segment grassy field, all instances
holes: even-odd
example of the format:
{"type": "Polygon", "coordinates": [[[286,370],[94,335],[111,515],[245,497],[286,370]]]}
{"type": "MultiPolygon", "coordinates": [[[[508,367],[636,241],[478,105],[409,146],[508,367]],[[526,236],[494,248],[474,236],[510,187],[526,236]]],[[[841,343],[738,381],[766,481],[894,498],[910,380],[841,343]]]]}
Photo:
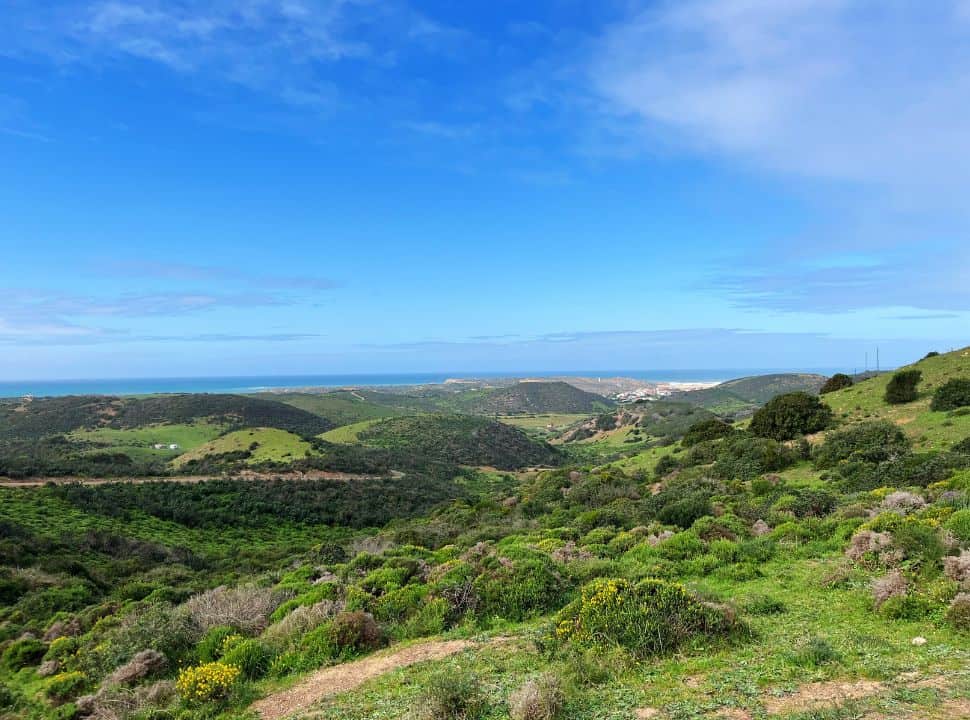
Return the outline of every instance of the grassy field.
{"type": "Polygon", "coordinates": [[[272,428],[253,428],[232,432],[205,443],[192,451],[179,456],[172,461],[175,467],[180,467],[194,459],[200,459],[206,456],[250,450],[251,454],[246,462],[253,465],[265,462],[286,462],[301,458],[314,451],[311,444],[295,434],[272,428]]]}
{"type": "Polygon", "coordinates": [[[339,426],[351,424],[366,420],[397,416],[406,413],[402,409],[372,402],[351,391],[336,391],[325,393],[263,393],[257,397],[278,401],[318,415],[327,419],[339,426]]]}
{"type": "Polygon", "coordinates": [[[202,421],[188,424],[160,424],[131,429],[116,429],[107,427],[77,430],[67,435],[69,439],[76,442],[95,443],[100,446],[97,452],[109,447],[112,451],[123,452],[134,458],[154,458],[169,459],[193,450],[210,441],[214,440],[226,429],[223,425],[202,421]],[[179,449],[156,449],[152,446],[157,443],[178,445],[179,449]]]}
{"type": "Polygon", "coordinates": [[[970,418],[953,413],[933,412],[929,410],[933,391],[948,380],[959,377],[970,378],[970,347],[955,352],[925,359],[906,367],[921,370],[922,379],[918,387],[919,398],[911,403],[889,406],[882,399],[892,373],[887,373],[864,381],[847,389],[824,395],[823,399],[833,410],[838,420],[845,423],[859,422],[877,417],[890,420],[899,426],[920,450],[942,450],[966,437],[970,418]]]}
{"type": "Polygon", "coordinates": [[[359,442],[359,434],[379,422],[380,418],[375,419],[365,420],[336,428],[320,435],[320,438],[329,442],[341,444],[355,444],[359,442]]]}

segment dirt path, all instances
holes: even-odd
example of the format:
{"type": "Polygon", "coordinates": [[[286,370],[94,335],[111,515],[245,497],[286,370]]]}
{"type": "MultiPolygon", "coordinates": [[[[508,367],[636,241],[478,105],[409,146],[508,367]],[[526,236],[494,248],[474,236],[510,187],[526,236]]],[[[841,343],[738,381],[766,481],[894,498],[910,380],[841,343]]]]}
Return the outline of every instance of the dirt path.
{"type": "Polygon", "coordinates": [[[476,644],[465,640],[421,642],[396,651],[390,650],[352,662],[345,663],[317,671],[290,689],[276,693],[254,703],[251,707],[264,720],[281,720],[309,707],[324,698],[355,689],[369,680],[401,667],[406,667],[416,663],[446,658],[476,644]]]}
{"type": "MultiPolygon", "coordinates": [[[[80,483],[86,485],[101,485],[113,483],[132,483],[137,484],[153,482],[166,482],[190,484],[219,479],[244,480],[281,480],[302,481],[326,479],[347,481],[380,479],[387,476],[353,474],[327,471],[311,471],[302,473],[290,472],[268,473],[245,472],[229,475],[201,475],[134,477],[101,477],[97,478],[69,476],[61,477],[36,477],[21,479],[14,479],[0,476],[0,487],[39,487],[49,483],[60,484],[80,483]]],[[[403,473],[392,471],[392,477],[404,477],[403,473]]]]}

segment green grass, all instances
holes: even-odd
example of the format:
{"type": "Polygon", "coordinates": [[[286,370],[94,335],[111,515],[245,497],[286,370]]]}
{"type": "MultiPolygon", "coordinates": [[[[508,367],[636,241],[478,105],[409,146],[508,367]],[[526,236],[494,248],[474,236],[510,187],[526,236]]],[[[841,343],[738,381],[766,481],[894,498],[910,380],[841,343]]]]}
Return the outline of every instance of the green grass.
{"type": "Polygon", "coordinates": [[[250,451],[251,455],[247,460],[247,464],[258,464],[266,462],[275,462],[280,463],[296,460],[314,452],[311,444],[297,435],[274,428],[253,428],[232,432],[201,445],[192,451],[179,456],[173,462],[174,467],[180,467],[194,459],[201,459],[207,456],[242,451],[250,451]]]}
{"type": "Polygon", "coordinates": [[[336,391],[323,393],[262,393],[258,397],[278,401],[323,417],[340,426],[351,424],[366,420],[377,419],[405,414],[405,410],[372,402],[352,391],[336,391]]]}
{"type": "MultiPolygon", "coordinates": [[[[739,641],[696,645],[676,654],[614,669],[612,677],[594,687],[570,688],[564,716],[574,720],[628,720],[639,707],[660,709],[662,718],[712,718],[723,708],[747,709],[754,718],[764,718],[764,700],[793,691],[802,684],[816,681],[870,679],[886,684],[879,694],[856,701],[851,712],[831,709],[805,718],[860,718],[864,709],[892,708],[897,712],[937,708],[946,696],[967,696],[970,691],[970,645],[965,637],[925,622],[889,621],[872,612],[867,576],[860,573],[846,588],[825,588],[821,580],[839,559],[833,556],[820,559],[778,559],[762,566],[763,578],[741,583],[705,578],[692,584],[696,591],[712,593],[742,608],[751,596],[768,595],[784,603],[785,611],[771,616],[744,614],[752,635],[739,641]],[[806,641],[818,636],[835,650],[838,660],[812,668],[800,664],[795,658],[806,641]],[[954,685],[946,692],[908,690],[898,678],[903,673],[918,673],[920,677],[945,675],[954,685]],[[918,635],[927,638],[926,646],[913,646],[910,640],[918,635]]],[[[568,679],[570,665],[554,655],[543,655],[530,640],[548,633],[549,624],[542,620],[504,629],[517,640],[497,646],[481,645],[452,658],[394,671],[364,685],[360,690],[335,697],[318,705],[312,716],[321,720],[383,720],[402,716],[421,699],[421,689],[438,673],[470,673],[478,677],[488,698],[486,719],[508,718],[506,700],[513,689],[543,670],[568,679]]],[[[469,635],[468,628],[450,634],[469,635]]]]}
{"type": "Polygon", "coordinates": [[[332,430],[319,435],[320,438],[329,442],[341,444],[356,444],[360,442],[359,437],[360,433],[366,430],[379,421],[379,418],[375,419],[365,420],[336,428],[332,430]]]}
{"type": "Polygon", "coordinates": [[[181,454],[191,451],[216,438],[225,430],[225,426],[204,421],[188,424],[160,424],[132,429],[116,429],[107,427],[77,430],[68,435],[69,439],[76,442],[95,443],[102,446],[91,451],[102,451],[106,447],[118,452],[123,452],[135,459],[160,458],[173,458],[181,454]],[[172,450],[167,448],[155,450],[154,443],[178,444],[180,449],[172,450]]]}
{"type": "Polygon", "coordinates": [[[883,397],[892,372],[863,381],[852,387],[822,396],[823,400],[833,409],[836,419],[844,423],[851,423],[875,419],[887,419],[898,425],[920,450],[935,450],[944,449],[970,435],[970,414],[963,415],[930,411],[929,407],[934,390],[948,380],[956,378],[970,378],[970,347],[923,360],[906,367],[922,371],[922,379],[918,387],[919,397],[915,402],[898,405],[887,405],[883,397]]]}

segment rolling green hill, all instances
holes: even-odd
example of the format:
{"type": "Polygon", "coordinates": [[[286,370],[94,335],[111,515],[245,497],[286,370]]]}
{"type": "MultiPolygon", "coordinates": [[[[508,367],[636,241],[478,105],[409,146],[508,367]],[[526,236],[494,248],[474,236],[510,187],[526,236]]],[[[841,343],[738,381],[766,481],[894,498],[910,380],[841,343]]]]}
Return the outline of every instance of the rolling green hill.
{"type": "Polygon", "coordinates": [[[913,402],[890,406],[884,399],[886,387],[893,373],[885,373],[862,381],[849,388],[823,395],[822,400],[832,408],[838,421],[847,424],[876,419],[886,419],[900,427],[919,449],[942,450],[970,435],[970,410],[959,409],[948,412],[934,412],[929,409],[934,390],[949,380],[959,378],[970,379],[970,347],[951,352],[926,358],[900,369],[917,369],[923,374],[917,389],[920,397],[913,402]]]}
{"type": "Polygon", "coordinates": [[[365,398],[360,392],[353,390],[339,390],[330,392],[316,393],[265,393],[255,396],[263,399],[281,402],[325,418],[336,426],[348,425],[366,420],[409,414],[407,409],[384,403],[373,402],[365,398]]]}
{"type": "Polygon", "coordinates": [[[700,406],[722,416],[740,417],[749,414],[777,395],[798,391],[817,393],[826,379],[823,375],[788,373],[746,377],[727,381],[711,388],[676,393],[669,398],[700,406]]]}
{"type": "Polygon", "coordinates": [[[292,462],[315,454],[312,445],[296,434],[274,428],[248,428],[231,432],[201,445],[175,458],[172,463],[174,467],[180,468],[194,460],[202,460],[212,455],[240,454],[241,458],[246,464],[255,465],[266,463],[283,463],[292,462]]]}
{"type": "Polygon", "coordinates": [[[467,392],[457,396],[452,403],[456,408],[468,414],[491,415],[540,414],[555,413],[591,413],[605,411],[616,405],[614,402],[602,396],[584,391],[565,382],[525,381],[506,387],[467,392]]]}
{"type": "Polygon", "coordinates": [[[367,427],[357,434],[358,441],[365,444],[408,453],[442,462],[478,466],[488,466],[506,470],[530,466],[555,465],[561,462],[557,452],[547,444],[533,440],[523,431],[499,422],[480,417],[450,414],[446,415],[426,415],[386,419],[367,427]]]}

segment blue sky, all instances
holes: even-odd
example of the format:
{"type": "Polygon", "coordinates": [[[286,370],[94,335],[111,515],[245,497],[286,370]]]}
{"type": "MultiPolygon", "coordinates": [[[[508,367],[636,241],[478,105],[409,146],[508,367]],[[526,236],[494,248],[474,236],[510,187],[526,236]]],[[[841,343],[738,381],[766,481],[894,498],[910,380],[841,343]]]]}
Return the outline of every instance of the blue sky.
{"type": "Polygon", "coordinates": [[[878,344],[886,365],[907,362],[927,351],[967,345],[970,334],[970,2],[827,0],[546,1],[473,3],[348,0],[83,1],[49,3],[14,0],[0,8],[0,378],[28,378],[348,372],[653,368],[854,367],[878,344]]]}

